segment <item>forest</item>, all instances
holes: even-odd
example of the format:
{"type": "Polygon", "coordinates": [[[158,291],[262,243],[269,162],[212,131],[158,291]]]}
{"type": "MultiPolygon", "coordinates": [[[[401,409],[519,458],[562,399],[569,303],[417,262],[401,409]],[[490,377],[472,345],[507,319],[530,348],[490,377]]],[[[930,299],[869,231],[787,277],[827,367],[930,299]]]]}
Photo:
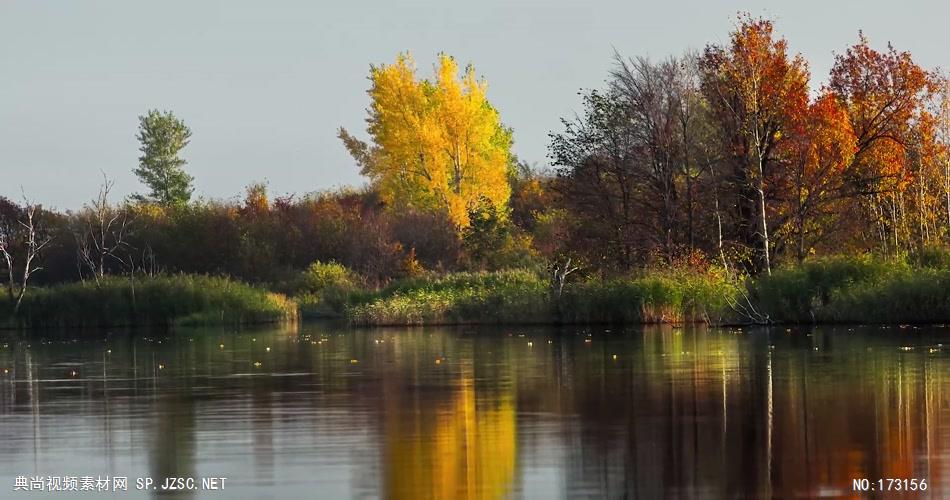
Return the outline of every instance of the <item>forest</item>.
{"type": "Polygon", "coordinates": [[[807,60],[791,51],[770,20],[740,14],[727,43],[658,60],[616,54],[602,88],[581,91],[583,107],[550,132],[548,167],[539,167],[511,153],[516,135],[488,99],[488,83],[447,55],[440,55],[432,76],[421,78],[410,53],[370,68],[366,135],[339,129],[339,138],[368,182],[365,186],[274,197],[263,182],[250,182],[241,202],[192,198],[194,182],[182,154],[193,137],[186,123],[170,111],[151,110],[139,118],[140,160],[133,170],[147,190],[122,200],[114,195],[108,176],[86,205],[75,211],[51,211],[26,196],[0,198],[0,262],[4,291],[0,304],[0,325],[27,327],[268,321],[313,316],[344,316],[355,324],[659,322],[761,323],[784,322],[944,322],[950,319],[950,88],[947,76],[916,64],[911,54],[858,33],[854,44],[837,52],[825,84],[814,87],[807,60]]]}

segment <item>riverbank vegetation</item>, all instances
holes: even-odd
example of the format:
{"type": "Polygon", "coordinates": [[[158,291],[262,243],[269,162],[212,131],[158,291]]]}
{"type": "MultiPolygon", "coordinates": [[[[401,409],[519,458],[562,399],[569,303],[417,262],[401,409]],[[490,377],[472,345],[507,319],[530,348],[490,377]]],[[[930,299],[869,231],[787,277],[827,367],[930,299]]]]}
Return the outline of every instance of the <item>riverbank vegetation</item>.
{"type": "Polygon", "coordinates": [[[360,325],[429,324],[450,324],[649,323],[724,322],[733,315],[728,303],[738,298],[736,286],[715,274],[660,272],[625,278],[593,279],[571,284],[559,294],[542,275],[525,270],[492,273],[459,273],[436,278],[400,282],[347,309],[344,313],[352,323],[360,325]]]}
{"type": "Polygon", "coordinates": [[[731,277],[720,269],[644,271],[625,277],[579,279],[567,285],[559,296],[547,277],[525,270],[490,273],[464,273],[401,281],[374,293],[363,293],[339,311],[356,325],[536,323],[586,324],[591,323],[745,324],[878,323],[882,324],[941,323],[950,320],[950,251],[929,250],[922,258],[893,260],[870,256],[821,258],[777,269],[770,275],[731,277]]]}
{"type": "Polygon", "coordinates": [[[0,326],[27,328],[154,326],[234,325],[294,321],[298,317],[296,304],[282,295],[225,278],[196,275],[167,275],[130,280],[124,277],[107,277],[98,282],[75,282],[36,288],[24,299],[17,314],[12,316],[12,303],[0,299],[0,326]]]}
{"type": "Polygon", "coordinates": [[[266,183],[252,182],[241,200],[195,199],[183,151],[197,136],[172,112],[151,110],[139,119],[140,159],[134,170],[146,192],[117,200],[108,177],[90,202],[75,212],[50,210],[26,198],[22,203],[0,197],[0,267],[6,291],[0,322],[26,326],[121,322],[248,321],[341,315],[356,324],[611,322],[949,322],[947,288],[950,235],[950,87],[945,76],[919,66],[908,52],[876,47],[863,35],[837,55],[826,85],[814,91],[806,60],[794,53],[769,20],[740,16],[728,42],[660,61],[616,55],[604,88],[582,91],[582,110],[550,134],[549,169],[531,165],[512,154],[516,135],[490,101],[486,82],[448,56],[439,56],[432,77],[421,77],[408,53],[391,64],[371,67],[366,136],[341,129],[338,136],[370,183],[360,188],[272,196],[266,183]]]}
{"type": "Polygon", "coordinates": [[[752,300],[757,306],[757,310],[769,321],[792,323],[836,322],[841,323],[943,323],[950,320],[950,252],[930,250],[917,258],[885,259],[870,256],[858,257],[838,257],[819,259],[778,271],[769,276],[761,276],[750,283],[752,300]]]}

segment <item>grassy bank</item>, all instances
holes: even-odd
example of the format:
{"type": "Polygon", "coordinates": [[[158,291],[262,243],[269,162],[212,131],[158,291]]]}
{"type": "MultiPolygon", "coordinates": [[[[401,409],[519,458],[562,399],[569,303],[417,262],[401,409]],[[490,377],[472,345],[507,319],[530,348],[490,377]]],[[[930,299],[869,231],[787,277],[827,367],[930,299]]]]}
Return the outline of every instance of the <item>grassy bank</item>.
{"type": "Polygon", "coordinates": [[[437,274],[397,281],[381,289],[371,289],[359,275],[336,263],[315,263],[292,280],[269,286],[281,294],[226,278],[190,275],[173,275],[136,280],[134,288],[127,278],[107,278],[98,286],[89,282],[30,289],[16,318],[8,301],[0,297],[0,326],[29,328],[50,327],[105,327],[139,325],[241,324],[294,320],[300,317],[344,316],[352,325],[368,326],[383,325],[602,323],[649,324],[702,322],[712,324],[763,323],[950,323],[950,252],[935,252],[910,259],[886,260],[867,256],[823,258],[775,270],[771,276],[735,279],[720,271],[653,270],[625,277],[580,279],[567,283],[560,297],[553,293],[548,276],[530,270],[437,274]]]}
{"type": "Polygon", "coordinates": [[[25,328],[68,327],[109,327],[139,325],[183,325],[246,324],[294,320],[297,316],[297,306],[284,296],[226,278],[197,275],[170,275],[136,280],[134,284],[126,278],[108,277],[97,286],[93,282],[64,284],[51,287],[31,289],[25,297],[17,316],[13,318],[11,303],[0,300],[0,325],[25,328]]]}
{"type": "Polygon", "coordinates": [[[872,257],[837,257],[814,260],[803,265],[780,269],[771,276],[764,276],[750,282],[750,296],[757,309],[772,321],[791,323],[941,323],[950,322],[950,259],[946,259],[946,253],[935,252],[917,258],[887,261],[872,257]]]}
{"type": "Polygon", "coordinates": [[[721,276],[710,274],[693,274],[655,273],[644,276],[604,281],[594,280],[568,285],[559,299],[553,294],[549,282],[542,276],[526,269],[490,273],[459,273],[426,279],[417,279],[400,282],[373,295],[347,309],[347,317],[353,324],[362,325],[581,323],[678,323],[697,321],[721,322],[729,311],[728,304],[735,294],[737,289],[721,276]]]}
{"type": "Polygon", "coordinates": [[[510,270],[491,273],[456,273],[435,277],[404,280],[371,295],[362,298],[360,302],[347,308],[346,315],[350,322],[357,325],[391,325],[525,323],[542,323],[551,321],[551,307],[547,283],[533,272],[522,270],[510,270]]]}
{"type": "Polygon", "coordinates": [[[731,279],[719,271],[700,273],[681,270],[645,271],[636,275],[603,280],[595,278],[568,283],[559,299],[553,295],[546,277],[524,270],[489,273],[461,273],[402,281],[377,292],[364,294],[343,309],[350,322],[356,325],[491,324],[546,323],[625,323],[632,324],[705,322],[711,324],[772,323],[866,323],[889,324],[950,322],[950,252],[936,251],[908,258],[886,260],[870,256],[824,258],[775,270],[771,276],[731,279]]]}
{"type": "Polygon", "coordinates": [[[738,299],[740,287],[726,278],[725,274],[713,272],[707,273],[697,273],[666,271],[655,271],[638,276],[581,282],[566,288],[559,304],[561,321],[568,323],[639,323],[643,324],[666,323],[678,324],[697,322],[719,324],[736,321],[736,316],[732,306],[738,299]]]}

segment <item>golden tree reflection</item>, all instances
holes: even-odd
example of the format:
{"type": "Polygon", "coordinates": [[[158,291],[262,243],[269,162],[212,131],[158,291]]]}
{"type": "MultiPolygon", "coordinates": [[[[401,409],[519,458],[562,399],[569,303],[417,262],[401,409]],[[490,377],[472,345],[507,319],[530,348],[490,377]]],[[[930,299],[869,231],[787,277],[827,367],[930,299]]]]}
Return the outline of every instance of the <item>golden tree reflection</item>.
{"type": "Polygon", "coordinates": [[[512,388],[483,399],[477,390],[471,364],[465,364],[453,386],[446,390],[439,389],[441,398],[433,398],[431,394],[420,397],[412,392],[420,389],[391,385],[386,391],[384,472],[386,496],[390,498],[425,498],[464,499],[501,498],[510,490],[515,474],[517,445],[514,394],[512,388]]]}

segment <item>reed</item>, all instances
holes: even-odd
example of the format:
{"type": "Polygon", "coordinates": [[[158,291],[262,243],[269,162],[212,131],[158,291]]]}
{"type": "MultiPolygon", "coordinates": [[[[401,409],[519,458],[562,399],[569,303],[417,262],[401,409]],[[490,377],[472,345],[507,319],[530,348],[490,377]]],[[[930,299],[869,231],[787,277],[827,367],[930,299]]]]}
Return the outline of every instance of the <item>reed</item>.
{"type": "Polygon", "coordinates": [[[24,328],[69,327],[102,327],[158,325],[170,326],[175,325],[245,324],[297,320],[297,305],[282,295],[224,277],[178,274],[131,280],[119,277],[107,277],[98,282],[72,283],[32,289],[26,296],[18,313],[14,318],[9,302],[0,303],[0,323],[10,326],[24,328]]]}
{"type": "Polygon", "coordinates": [[[575,323],[646,323],[721,322],[728,311],[729,298],[736,294],[737,287],[720,275],[713,273],[700,274],[656,272],[641,276],[606,280],[592,280],[569,284],[560,298],[554,296],[545,277],[529,270],[511,270],[489,273],[458,273],[440,276],[431,276],[398,282],[348,309],[347,316],[354,325],[480,324],[575,323]]]}
{"type": "Polygon", "coordinates": [[[790,323],[939,323],[950,321],[950,253],[932,248],[926,252],[900,259],[887,260],[872,256],[844,256],[816,259],[800,265],[779,269],[770,276],[760,277],[748,284],[752,299],[772,321],[790,323]]]}

